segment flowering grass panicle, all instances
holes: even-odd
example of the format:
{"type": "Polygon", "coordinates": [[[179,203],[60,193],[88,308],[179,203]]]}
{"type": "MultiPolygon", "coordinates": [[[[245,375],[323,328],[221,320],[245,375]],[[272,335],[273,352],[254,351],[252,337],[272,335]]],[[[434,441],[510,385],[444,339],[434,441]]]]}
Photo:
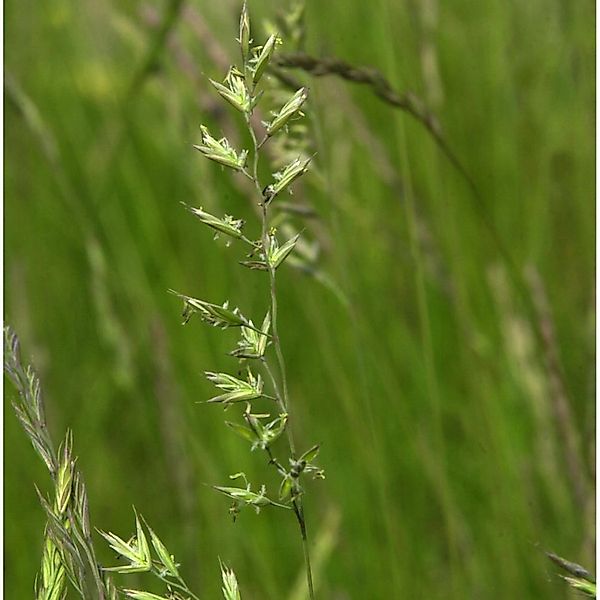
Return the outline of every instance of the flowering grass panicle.
{"type": "Polygon", "coordinates": [[[205,402],[222,404],[226,409],[243,402],[246,407],[238,422],[229,419],[225,424],[234,432],[251,443],[251,450],[259,449],[265,452],[280,478],[277,500],[271,499],[264,484],[252,487],[246,480],[246,487],[215,486],[216,490],[233,500],[231,511],[235,517],[245,507],[251,507],[257,512],[266,507],[282,508],[291,511],[298,523],[302,542],[309,596],[315,598],[304,508],[304,477],[323,478],[323,471],[313,464],[318,452],[318,445],[298,456],[292,429],[291,410],[284,354],[278,329],[277,272],[293,253],[301,234],[281,239],[271,223],[270,205],[308,171],[312,156],[295,156],[282,167],[275,168],[268,183],[259,179],[259,163],[264,145],[286,130],[291,123],[303,117],[302,109],[308,98],[308,88],[302,87],[286,99],[269,121],[264,121],[260,131],[252,117],[263,96],[261,86],[271,61],[281,41],[277,33],[271,33],[263,45],[253,45],[248,9],[245,3],[241,12],[238,40],[242,65],[230,67],[223,81],[209,80],[219,95],[236,110],[243,114],[251,142],[251,148],[236,151],[226,138],[218,140],[209,134],[206,126],[201,125],[201,143],[195,146],[205,157],[248,178],[253,184],[254,198],[260,213],[260,237],[252,241],[243,231],[247,224],[231,216],[220,219],[199,208],[188,208],[207,227],[247,246],[249,250],[248,256],[239,263],[257,273],[255,277],[265,277],[266,315],[259,329],[238,310],[231,311],[226,303],[221,306],[183,294],[177,294],[184,300],[184,323],[196,312],[203,321],[221,328],[240,327],[241,335],[236,348],[229,354],[244,363],[245,379],[223,372],[206,371],[206,378],[222,392],[205,402]],[[281,450],[275,446],[279,439],[286,439],[285,460],[276,457],[281,450]],[[255,412],[255,405],[270,401],[268,412],[255,412]],[[274,400],[278,414],[271,415],[274,400]]]}

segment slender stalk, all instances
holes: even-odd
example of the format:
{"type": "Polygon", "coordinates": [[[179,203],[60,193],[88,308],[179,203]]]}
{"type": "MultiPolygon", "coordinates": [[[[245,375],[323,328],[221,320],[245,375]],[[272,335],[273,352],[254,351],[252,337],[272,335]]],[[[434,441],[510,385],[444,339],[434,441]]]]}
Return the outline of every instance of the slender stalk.
{"type": "MultiPolygon", "coordinates": [[[[275,269],[269,264],[270,295],[271,299],[271,326],[273,334],[273,344],[276,354],[280,371],[283,389],[283,404],[288,415],[290,414],[289,401],[285,362],[278,333],[277,320],[277,301],[276,292],[275,269]]],[[[287,428],[290,432],[289,439],[292,458],[295,458],[296,454],[294,440],[291,432],[291,428],[287,428]]],[[[262,230],[266,229],[267,217],[267,210],[266,205],[263,205],[263,221],[265,224],[262,230]]]]}
{"type": "Polygon", "coordinates": [[[98,593],[99,600],[105,600],[105,587],[100,577],[99,568],[99,563],[96,557],[94,549],[90,539],[80,531],[76,524],[75,518],[71,513],[69,517],[72,533],[77,540],[84,551],[89,564],[98,593]]]}
{"type": "MultiPolygon", "coordinates": [[[[301,503],[299,499],[292,502],[295,515],[297,519],[301,532],[303,546],[304,558],[307,569],[307,582],[309,590],[310,598],[314,598],[314,590],[312,578],[312,573],[305,520],[301,503]]],[[[285,406],[282,399],[277,382],[271,369],[267,361],[263,358],[262,362],[276,392],[277,397],[281,407],[285,411],[285,406]]],[[[274,456],[268,445],[265,449],[270,459],[270,464],[273,464],[282,475],[286,474],[285,470],[274,456]]],[[[290,428],[285,428],[289,435],[291,435],[290,428]]],[[[293,437],[290,446],[293,442],[293,437]]]]}
{"type": "MultiPolygon", "coordinates": [[[[277,319],[278,313],[276,290],[276,276],[275,269],[270,263],[267,257],[269,252],[270,244],[268,225],[268,203],[264,198],[258,175],[259,148],[266,142],[266,137],[259,144],[253,127],[250,120],[250,115],[246,113],[246,123],[251,137],[253,154],[251,176],[260,199],[262,209],[261,236],[264,254],[269,274],[270,310],[272,337],[272,341],[277,359],[282,386],[282,392],[277,384],[276,379],[269,366],[267,360],[262,361],[273,384],[281,409],[290,416],[290,410],[285,361],[282,350],[279,336],[277,319]]],[[[310,600],[315,600],[314,589],[306,524],[301,496],[297,496],[292,501],[293,509],[300,529],[301,535],[309,596],[310,600]]],[[[296,458],[296,449],[291,425],[287,424],[286,432],[292,460],[296,458]]],[[[278,468],[278,464],[271,451],[267,446],[267,451],[273,464],[278,468]]]]}
{"type": "Polygon", "coordinates": [[[293,504],[294,510],[301,532],[304,557],[306,568],[307,583],[309,592],[309,596],[311,600],[315,600],[314,585],[313,587],[312,573],[308,543],[308,540],[306,524],[302,502],[300,496],[298,499],[293,500],[293,504]]]}
{"type": "Polygon", "coordinates": [[[188,588],[183,579],[179,578],[178,579],[180,583],[174,581],[168,578],[161,574],[160,570],[153,570],[155,575],[169,586],[176,588],[188,595],[195,600],[200,600],[200,598],[196,595],[188,588]]]}
{"type": "MultiPolygon", "coordinates": [[[[286,413],[289,417],[288,408],[284,400],[277,381],[275,376],[268,362],[264,356],[261,360],[264,366],[268,376],[272,384],[275,391],[277,401],[282,412],[286,413]]],[[[294,444],[293,443],[293,437],[292,441],[290,445],[294,444]]],[[[286,432],[288,429],[286,427],[286,432]]]]}

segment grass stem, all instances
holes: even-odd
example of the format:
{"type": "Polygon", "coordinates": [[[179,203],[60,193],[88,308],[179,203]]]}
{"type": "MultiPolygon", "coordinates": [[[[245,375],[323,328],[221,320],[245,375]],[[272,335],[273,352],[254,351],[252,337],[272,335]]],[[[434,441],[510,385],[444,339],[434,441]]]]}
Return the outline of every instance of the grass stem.
{"type": "MultiPolygon", "coordinates": [[[[259,144],[253,127],[250,121],[250,117],[246,114],[246,122],[252,142],[252,170],[250,174],[260,199],[262,209],[261,232],[263,251],[269,274],[270,312],[271,319],[272,341],[278,364],[282,387],[282,392],[276,383],[276,379],[266,360],[262,361],[273,384],[281,408],[290,418],[290,411],[285,361],[282,351],[277,322],[278,312],[276,289],[276,271],[268,259],[270,242],[269,235],[268,204],[264,199],[258,173],[259,150],[266,138],[259,144]]],[[[294,511],[301,533],[304,558],[309,596],[310,600],[315,600],[313,581],[306,525],[301,496],[299,496],[292,501],[294,511]]],[[[290,423],[285,428],[292,459],[296,459],[296,447],[291,427],[290,423]]],[[[278,465],[267,446],[273,465],[278,465]]]]}

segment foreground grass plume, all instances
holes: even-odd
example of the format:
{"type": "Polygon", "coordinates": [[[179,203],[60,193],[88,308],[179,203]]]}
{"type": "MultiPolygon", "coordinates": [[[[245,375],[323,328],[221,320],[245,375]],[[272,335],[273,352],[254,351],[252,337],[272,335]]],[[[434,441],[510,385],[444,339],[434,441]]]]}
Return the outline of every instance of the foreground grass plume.
{"type": "MultiPolygon", "coordinates": [[[[138,600],[199,600],[199,596],[190,589],[179,571],[179,565],[159,537],[140,515],[135,512],[135,533],[126,540],[110,532],[99,532],[122,561],[121,565],[104,567],[98,561],[92,536],[86,487],[81,474],[76,467],[76,459],[73,454],[73,435],[69,430],[57,452],[48,431],[39,379],[33,367],[22,364],[18,337],[9,327],[4,327],[4,370],[16,388],[17,396],[12,402],[16,415],[36,451],[50,472],[54,487],[53,493],[48,498],[38,490],[40,502],[47,515],[40,572],[35,583],[35,600],[65,600],[71,590],[85,600],[117,600],[122,597],[138,600]],[[159,595],[145,591],[118,587],[112,578],[112,574],[150,573],[165,584],[165,595],[159,595]]],[[[241,600],[235,574],[221,562],[224,600],[241,600]]]]}
{"type": "Polygon", "coordinates": [[[41,503],[47,515],[41,570],[35,584],[36,600],[60,600],[66,597],[68,582],[82,598],[118,599],[117,589],[108,573],[100,569],[92,540],[86,488],[73,456],[73,437],[70,431],[66,433],[64,441],[57,453],[48,429],[39,379],[33,368],[22,363],[18,338],[9,327],[4,327],[4,370],[15,387],[18,394],[12,402],[17,417],[36,451],[48,469],[54,485],[54,493],[48,498],[38,491],[41,503]]]}

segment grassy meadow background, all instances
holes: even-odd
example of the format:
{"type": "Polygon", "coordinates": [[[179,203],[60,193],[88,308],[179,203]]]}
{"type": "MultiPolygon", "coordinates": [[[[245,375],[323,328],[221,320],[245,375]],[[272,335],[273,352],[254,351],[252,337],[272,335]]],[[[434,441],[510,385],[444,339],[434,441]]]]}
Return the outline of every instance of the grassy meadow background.
{"type": "MultiPolygon", "coordinates": [[[[570,595],[542,551],[549,550],[594,568],[594,93],[594,3],[551,0],[391,0],[306,2],[306,51],[379,68],[398,91],[413,90],[439,118],[445,137],[480,191],[478,199],[422,126],[360,87],[329,77],[294,76],[310,85],[309,129],[317,152],[315,166],[290,199],[314,207],[319,218],[298,223],[321,246],[317,279],[287,266],[280,276],[280,331],[287,359],[296,433],[304,447],[319,441],[327,480],[310,485],[306,501],[320,599],[560,599],[570,595]]],[[[232,524],[227,500],[207,488],[242,470],[254,481],[275,485],[263,458],[225,428],[221,409],[194,404],[213,392],[202,371],[236,369],[234,360],[223,355],[236,344],[237,334],[220,332],[195,321],[182,328],[179,303],[168,288],[222,303],[227,298],[258,320],[266,299],[260,276],[236,265],[242,251],[218,242],[179,205],[183,202],[243,218],[253,227],[253,212],[238,180],[193,152],[201,123],[239,139],[241,124],[209,88],[207,76],[218,78],[238,56],[235,44],[239,1],[186,0],[164,47],[154,46],[169,4],[152,0],[7,0],[5,12],[5,315],[41,375],[52,432],[57,443],[69,426],[89,492],[93,525],[126,537],[133,530],[133,503],[165,541],[203,598],[219,598],[218,556],[235,568],[246,599],[304,599],[301,544],[293,519],[273,511],[245,512],[232,524]]],[[[44,519],[33,484],[49,489],[48,476],[13,416],[8,385],[4,411],[5,591],[11,598],[29,598],[39,565],[44,519]]],[[[287,2],[250,0],[255,40],[263,18],[272,18],[287,2]]],[[[115,560],[98,539],[104,563],[115,560]]]]}

